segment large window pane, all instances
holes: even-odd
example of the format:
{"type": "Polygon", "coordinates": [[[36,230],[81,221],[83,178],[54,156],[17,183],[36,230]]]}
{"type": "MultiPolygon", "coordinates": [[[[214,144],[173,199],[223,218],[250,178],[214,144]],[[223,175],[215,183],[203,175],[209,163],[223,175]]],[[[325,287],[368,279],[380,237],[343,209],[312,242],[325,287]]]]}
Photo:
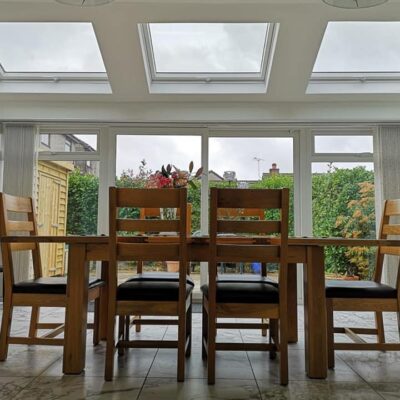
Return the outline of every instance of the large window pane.
{"type": "MultiPolygon", "coordinates": [[[[209,141],[209,179],[211,187],[265,188],[290,188],[290,207],[289,224],[290,234],[294,235],[293,202],[293,138],[280,138],[228,137],[212,137],[209,141]]],[[[261,264],[257,263],[227,264],[220,264],[219,269],[221,273],[234,271],[240,273],[259,273],[261,264]]],[[[276,271],[277,265],[268,265],[268,273],[277,276],[276,271]]],[[[243,217],[234,215],[230,211],[227,217],[239,218],[243,217]]],[[[266,218],[271,218],[269,214],[265,214],[266,218]]],[[[256,216],[248,218],[260,218],[256,216]]]]}
{"type": "MultiPolygon", "coordinates": [[[[374,176],[373,163],[313,163],[312,173],[313,209],[313,235],[319,237],[376,238],[375,215],[374,176]]],[[[355,279],[370,279],[375,263],[375,249],[364,247],[345,248],[341,247],[327,247],[325,251],[326,263],[326,271],[329,278],[355,277],[355,279]]]]}
{"type": "MultiPolygon", "coordinates": [[[[200,167],[201,153],[201,136],[171,135],[117,135],[116,184],[121,187],[145,187],[149,177],[153,173],[161,169],[162,165],[170,164],[182,170],[188,170],[189,164],[193,160],[196,170],[200,167]]],[[[191,205],[192,210],[191,233],[200,230],[200,182],[196,181],[195,188],[188,186],[188,201],[191,205]]],[[[119,279],[123,280],[136,272],[136,262],[119,263],[119,279]]],[[[176,268],[173,262],[159,262],[155,261],[144,264],[144,270],[157,271],[176,268]]],[[[192,263],[191,268],[195,278],[198,282],[195,289],[199,290],[200,279],[199,274],[200,270],[199,263],[192,263]]],[[[148,217],[159,218],[161,214],[156,215],[148,217]]],[[[139,210],[131,211],[136,212],[135,217],[137,217],[139,210]]]]}
{"type": "Polygon", "coordinates": [[[261,73],[268,23],[149,23],[156,73],[257,73],[261,73]]]}

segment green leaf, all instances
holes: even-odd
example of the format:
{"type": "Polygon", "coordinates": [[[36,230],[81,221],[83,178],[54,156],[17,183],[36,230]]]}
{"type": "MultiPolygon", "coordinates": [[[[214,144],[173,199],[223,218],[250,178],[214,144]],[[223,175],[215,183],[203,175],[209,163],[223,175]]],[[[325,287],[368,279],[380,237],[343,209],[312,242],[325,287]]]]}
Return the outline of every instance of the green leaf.
{"type": "Polygon", "coordinates": [[[194,164],[192,160],[189,165],[189,173],[191,174],[193,170],[194,166],[194,164]]]}

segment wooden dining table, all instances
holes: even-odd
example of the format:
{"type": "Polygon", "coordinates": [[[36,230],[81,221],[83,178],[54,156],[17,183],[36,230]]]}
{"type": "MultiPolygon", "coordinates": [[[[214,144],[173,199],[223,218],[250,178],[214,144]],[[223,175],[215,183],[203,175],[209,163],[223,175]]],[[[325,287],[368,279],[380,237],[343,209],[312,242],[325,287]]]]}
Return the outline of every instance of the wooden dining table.
{"type": "MultiPolygon", "coordinates": [[[[329,238],[292,237],[289,241],[288,314],[289,336],[289,342],[297,342],[298,321],[297,316],[297,264],[303,264],[304,299],[305,366],[308,377],[322,379],[327,377],[327,335],[325,289],[324,246],[345,246],[349,247],[368,246],[400,246],[400,240],[388,240],[329,238]]],[[[63,358],[63,373],[68,374],[80,374],[85,367],[88,291],[89,270],[88,261],[102,261],[102,278],[107,280],[108,236],[9,236],[0,238],[0,242],[21,242],[62,243],[68,244],[69,249],[68,254],[67,303],[65,322],[65,340],[63,358]]],[[[187,241],[189,261],[208,261],[209,247],[209,239],[205,236],[199,237],[189,237],[187,241]]],[[[231,237],[220,237],[220,242],[240,245],[252,243],[268,243],[267,238],[231,237]]],[[[108,301],[105,295],[100,304],[100,338],[105,339],[106,334],[108,301]]],[[[135,237],[135,240],[156,244],[162,242],[174,241],[174,237],[148,236],[135,237]]]]}

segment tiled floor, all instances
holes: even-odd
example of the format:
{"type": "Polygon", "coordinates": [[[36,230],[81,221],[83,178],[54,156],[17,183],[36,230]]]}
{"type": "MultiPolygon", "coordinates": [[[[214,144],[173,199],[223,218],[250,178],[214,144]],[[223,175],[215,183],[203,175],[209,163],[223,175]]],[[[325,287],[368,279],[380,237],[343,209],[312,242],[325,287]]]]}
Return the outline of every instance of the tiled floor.
{"type": "MultiPolygon", "coordinates": [[[[217,380],[214,386],[207,386],[205,365],[201,358],[200,340],[201,332],[200,314],[194,314],[194,339],[192,355],[187,363],[185,383],[176,383],[176,350],[131,349],[122,357],[115,356],[115,379],[111,382],[103,381],[105,343],[93,348],[89,332],[85,373],[80,376],[62,376],[62,349],[57,347],[31,346],[11,346],[8,361],[0,363],[0,399],[48,400],[65,399],[148,399],[152,400],[175,399],[195,400],[206,399],[352,399],[368,400],[373,399],[400,399],[400,353],[390,352],[337,352],[336,369],[330,372],[327,380],[311,380],[306,378],[304,366],[304,342],[302,308],[299,308],[300,322],[299,343],[289,346],[290,384],[282,388],[278,383],[278,360],[270,361],[267,353],[253,352],[220,352],[217,356],[217,380]]],[[[257,331],[242,330],[238,331],[221,331],[218,335],[218,340],[255,341],[262,339],[257,331]]],[[[373,321],[373,315],[342,313],[337,315],[337,321],[346,326],[357,324],[364,326],[373,321]]],[[[144,327],[140,338],[172,338],[176,333],[176,327],[144,327]]],[[[28,320],[28,309],[17,309],[14,317],[13,332],[18,335],[26,329],[28,320]]],[[[389,314],[385,317],[388,341],[396,341],[398,337],[396,314],[389,314]]],[[[47,309],[42,318],[49,321],[60,320],[64,314],[56,309],[47,309]]]]}

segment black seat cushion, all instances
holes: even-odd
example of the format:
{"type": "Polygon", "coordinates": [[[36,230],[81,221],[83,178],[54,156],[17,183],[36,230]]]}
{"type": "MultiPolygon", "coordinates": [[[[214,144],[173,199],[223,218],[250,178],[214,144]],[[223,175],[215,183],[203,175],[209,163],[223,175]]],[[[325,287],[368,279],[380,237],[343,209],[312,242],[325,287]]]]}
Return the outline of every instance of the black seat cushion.
{"type": "Polygon", "coordinates": [[[384,284],[371,281],[361,281],[339,280],[326,280],[326,297],[331,298],[397,298],[397,290],[390,286],[384,284]]]}
{"type": "Polygon", "coordinates": [[[218,274],[217,278],[218,282],[231,282],[229,283],[235,282],[250,283],[259,282],[268,283],[278,288],[279,286],[278,282],[275,281],[267,277],[264,277],[258,274],[218,274]]]}
{"type": "MultiPolygon", "coordinates": [[[[228,281],[222,281],[218,278],[216,289],[216,299],[217,303],[245,303],[254,304],[258,303],[265,304],[275,304],[279,303],[279,292],[278,287],[265,280],[253,281],[238,281],[234,280],[228,281]]],[[[201,286],[204,296],[208,298],[209,288],[208,284],[201,286]]]]}
{"type": "MultiPolygon", "coordinates": [[[[138,279],[127,281],[119,285],[117,289],[117,300],[149,301],[178,301],[179,295],[179,284],[178,280],[143,280],[138,279]]],[[[194,284],[186,283],[186,298],[192,292],[194,284]]]]}
{"type": "MultiPolygon", "coordinates": [[[[43,277],[41,278],[28,280],[19,282],[13,285],[13,292],[18,293],[24,293],[47,294],[66,294],[67,281],[67,277],[43,277]]],[[[101,279],[93,278],[89,278],[89,288],[93,288],[97,286],[101,286],[105,284],[101,279]]]]}
{"type": "MultiPolygon", "coordinates": [[[[178,282],[179,280],[179,273],[175,272],[145,272],[136,275],[128,279],[126,282],[141,281],[161,281],[178,282]]],[[[186,279],[187,284],[194,286],[194,282],[191,277],[187,275],[187,281],[186,279]]]]}

